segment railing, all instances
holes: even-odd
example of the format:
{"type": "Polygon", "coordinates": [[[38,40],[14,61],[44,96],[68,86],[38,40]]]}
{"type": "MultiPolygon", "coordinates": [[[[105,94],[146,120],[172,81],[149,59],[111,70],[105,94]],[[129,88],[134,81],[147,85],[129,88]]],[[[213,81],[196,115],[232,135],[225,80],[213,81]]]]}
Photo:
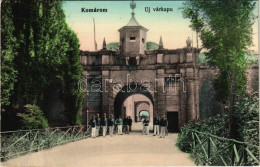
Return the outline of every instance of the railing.
{"type": "Polygon", "coordinates": [[[195,161],[196,165],[208,165],[219,166],[217,165],[226,166],[244,166],[248,165],[252,166],[255,165],[259,165],[259,146],[249,144],[249,143],[238,141],[233,139],[229,139],[216,136],[211,134],[205,133],[190,129],[186,128],[181,128],[181,133],[189,133],[184,135],[190,136],[192,140],[191,147],[191,154],[195,161]]]}
{"type": "Polygon", "coordinates": [[[1,160],[5,160],[9,158],[25,154],[31,152],[37,151],[50,148],[54,146],[59,145],[70,142],[86,138],[90,135],[90,131],[91,127],[89,126],[70,126],[68,127],[59,127],[43,129],[25,130],[13,131],[1,132],[1,160]]]}

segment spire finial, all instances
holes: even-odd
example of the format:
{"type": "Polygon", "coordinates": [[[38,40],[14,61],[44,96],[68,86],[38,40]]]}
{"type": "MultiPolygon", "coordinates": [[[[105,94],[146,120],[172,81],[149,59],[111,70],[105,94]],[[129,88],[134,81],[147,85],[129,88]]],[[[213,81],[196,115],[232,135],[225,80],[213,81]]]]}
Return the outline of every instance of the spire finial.
{"type": "Polygon", "coordinates": [[[159,47],[159,49],[165,49],[163,47],[162,36],[160,36],[159,47]]]}
{"type": "Polygon", "coordinates": [[[136,3],[132,0],[132,2],[130,4],[131,10],[132,8],[132,13],[131,13],[133,17],[135,13],[134,14],[134,10],[136,7],[136,3]]]}
{"type": "Polygon", "coordinates": [[[104,50],[108,49],[106,47],[106,43],[105,38],[104,36],[103,43],[103,50],[104,50]]]}

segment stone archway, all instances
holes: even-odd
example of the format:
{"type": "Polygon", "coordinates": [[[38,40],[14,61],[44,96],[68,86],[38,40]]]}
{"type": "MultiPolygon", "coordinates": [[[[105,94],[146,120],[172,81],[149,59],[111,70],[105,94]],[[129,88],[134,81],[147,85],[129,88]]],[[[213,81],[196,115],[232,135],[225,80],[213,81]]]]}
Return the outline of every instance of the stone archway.
{"type": "MultiPolygon", "coordinates": [[[[144,91],[145,89],[145,87],[138,85],[137,84],[136,89],[130,89],[130,92],[129,89],[126,87],[130,85],[125,85],[117,94],[114,100],[114,114],[116,118],[120,116],[124,116],[122,110],[122,105],[127,98],[135,94],[139,94],[144,96],[148,99],[146,101],[148,101],[150,100],[152,107],[154,104],[154,102],[152,94],[148,91],[144,91]]],[[[144,100],[141,100],[141,99],[136,102],[140,101],[144,101],[144,100]]],[[[130,88],[132,86],[131,84],[130,88]]]]}
{"type": "Polygon", "coordinates": [[[142,91],[145,89],[143,87],[139,86],[133,91],[127,91],[127,87],[126,86],[121,89],[121,90],[116,96],[114,102],[114,114],[117,119],[119,116],[123,117],[127,116],[131,116],[131,117],[133,121],[132,129],[135,130],[140,131],[142,128],[142,123],[137,121],[139,118],[138,114],[140,113],[138,111],[143,109],[149,111],[150,123],[150,130],[153,126],[153,117],[154,103],[153,98],[150,92],[146,91],[142,91]]]}

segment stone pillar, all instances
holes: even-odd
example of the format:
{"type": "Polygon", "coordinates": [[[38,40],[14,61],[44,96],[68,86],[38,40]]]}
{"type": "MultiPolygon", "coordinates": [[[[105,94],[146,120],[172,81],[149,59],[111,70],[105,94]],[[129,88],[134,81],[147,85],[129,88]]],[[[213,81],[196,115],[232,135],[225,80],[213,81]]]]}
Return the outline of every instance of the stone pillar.
{"type": "Polygon", "coordinates": [[[129,65],[129,60],[130,58],[129,57],[125,57],[126,65],[129,65]]]}
{"type": "Polygon", "coordinates": [[[187,93],[188,99],[188,118],[189,120],[193,120],[197,118],[197,113],[195,109],[196,108],[195,101],[196,84],[195,75],[195,70],[192,68],[186,68],[186,75],[188,80],[187,85],[187,91],[188,95],[187,93]]]}
{"type": "Polygon", "coordinates": [[[166,111],[166,94],[164,86],[164,69],[157,69],[157,79],[156,83],[157,89],[156,88],[157,94],[157,113],[162,114],[167,114],[165,113],[166,111]]]}
{"type": "Polygon", "coordinates": [[[181,50],[179,58],[180,58],[179,61],[180,63],[184,63],[185,61],[185,54],[183,50],[181,50]]]}
{"type": "Polygon", "coordinates": [[[81,64],[83,65],[87,65],[87,56],[83,55],[85,56],[81,56],[81,64]]]}
{"type": "Polygon", "coordinates": [[[186,62],[189,63],[193,62],[193,54],[191,52],[187,52],[189,53],[186,53],[186,62]]]}
{"type": "Polygon", "coordinates": [[[102,65],[109,65],[110,64],[109,59],[110,61],[109,56],[110,55],[102,55],[102,65]]]}
{"type": "Polygon", "coordinates": [[[163,63],[163,59],[164,55],[162,54],[157,54],[157,63],[159,64],[163,63]]]}
{"type": "Polygon", "coordinates": [[[196,109],[195,107],[196,115],[196,119],[199,119],[200,114],[199,111],[200,95],[200,84],[199,77],[200,79],[199,73],[199,69],[197,68],[195,68],[195,91],[196,95],[194,101],[195,99],[195,105],[196,109]]]}
{"type": "Polygon", "coordinates": [[[103,70],[102,73],[102,113],[107,113],[108,115],[109,109],[109,78],[110,74],[109,76],[109,71],[103,70]]]}
{"type": "Polygon", "coordinates": [[[113,93],[113,88],[114,84],[113,83],[113,79],[109,79],[109,85],[108,89],[109,99],[109,114],[113,114],[114,116],[114,101],[115,97],[113,93]]]}
{"type": "Polygon", "coordinates": [[[136,56],[136,62],[137,64],[135,65],[139,65],[140,63],[140,56],[136,56]]]}
{"type": "Polygon", "coordinates": [[[188,118],[188,114],[187,99],[188,95],[187,94],[187,82],[185,72],[186,74],[186,70],[185,68],[181,68],[180,71],[181,76],[180,87],[180,103],[179,120],[179,125],[182,126],[187,122],[188,118]]]}
{"type": "Polygon", "coordinates": [[[194,80],[189,79],[187,82],[187,104],[188,116],[188,120],[194,120],[196,117],[195,109],[194,96],[194,80]]]}

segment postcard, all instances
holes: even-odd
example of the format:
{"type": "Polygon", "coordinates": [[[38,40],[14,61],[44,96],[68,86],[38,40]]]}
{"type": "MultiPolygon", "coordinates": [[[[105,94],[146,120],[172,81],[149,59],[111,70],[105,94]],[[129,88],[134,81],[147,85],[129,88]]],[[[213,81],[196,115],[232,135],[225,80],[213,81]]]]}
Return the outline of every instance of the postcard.
{"type": "Polygon", "coordinates": [[[66,167],[107,166],[259,166],[259,9],[259,2],[252,0],[226,0],[146,1],[106,1],[20,0],[2,0],[1,7],[1,166],[59,166],[66,167]]]}

